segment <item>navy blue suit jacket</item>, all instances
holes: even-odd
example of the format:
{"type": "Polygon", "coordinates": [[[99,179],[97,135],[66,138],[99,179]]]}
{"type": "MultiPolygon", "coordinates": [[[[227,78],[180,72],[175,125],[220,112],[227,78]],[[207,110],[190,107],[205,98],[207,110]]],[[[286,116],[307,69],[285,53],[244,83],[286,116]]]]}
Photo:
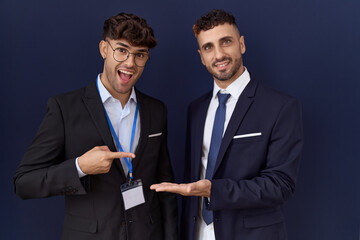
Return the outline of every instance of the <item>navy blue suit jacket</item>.
{"type": "MultiPolygon", "coordinates": [[[[251,80],[240,96],[223,137],[216,164],[211,189],[210,203],[206,201],[208,209],[213,210],[214,220],[214,226],[216,239],[249,240],[265,239],[270,240],[280,240],[287,239],[282,206],[292,195],[294,191],[300,162],[303,142],[301,108],[299,102],[294,98],[251,80]],[[246,134],[257,133],[252,137],[246,137],[246,134]]],[[[185,176],[187,182],[194,182],[199,180],[205,119],[212,94],[210,92],[189,104],[188,113],[185,176]]],[[[199,197],[184,197],[181,230],[183,240],[194,240],[196,235],[196,228],[199,210],[199,197]]]]}

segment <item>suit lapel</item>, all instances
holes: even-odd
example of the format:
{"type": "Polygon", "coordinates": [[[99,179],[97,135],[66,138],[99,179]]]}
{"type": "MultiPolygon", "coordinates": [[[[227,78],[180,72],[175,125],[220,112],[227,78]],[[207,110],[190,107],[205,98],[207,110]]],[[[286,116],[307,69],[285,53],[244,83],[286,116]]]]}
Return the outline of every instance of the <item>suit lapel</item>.
{"type": "Polygon", "coordinates": [[[146,96],[145,96],[140,92],[136,89],[135,88],[136,96],[139,105],[139,109],[140,127],[141,127],[140,132],[139,142],[137,148],[135,152],[136,157],[132,160],[133,168],[134,173],[136,168],[136,167],[141,158],[141,156],[143,153],[147,142],[150,129],[150,120],[151,122],[150,115],[150,106],[148,106],[148,102],[146,100],[146,96]]]}
{"type": "Polygon", "coordinates": [[[257,81],[251,80],[243,91],[239,98],[237,102],[226,130],[220,147],[216,163],[214,171],[214,176],[222,161],[228,147],[232,139],[240,125],[241,125],[242,121],[248,110],[251,107],[257,86],[257,81]]]}
{"type": "Polygon", "coordinates": [[[194,165],[193,164],[192,170],[193,168],[195,172],[191,175],[195,176],[195,179],[199,179],[200,175],[200,170],[202,155],[202,148],[203,142],[204,128],[208,109],[211,99],[212,95],[212,91],[207,94],[203,100],[199,103],[199,106],[195,108],[196,112],[192,114],[194,114],[194,124],[192,128],[191,127],[191,132],[194,133],[194,139],[193,146],[190,147],[194,149],[194,161],[192,161],[194,165]]]}
{"type": "MultiPolygon", "coordinates": [[[[105,144],[109,147],[110,151],[116,152],[117,150],[115,146],[113,138],[106,117],[104,108],[96,85],[96,81],[93,82],[85,88],[85,92],[83,98],[83,100],[96,127],[105,144]]],[[[124,171],[121,165],[120,161],[116,160],[115,164],[119,169],[123,177],[125,177],[124,171]]]]}

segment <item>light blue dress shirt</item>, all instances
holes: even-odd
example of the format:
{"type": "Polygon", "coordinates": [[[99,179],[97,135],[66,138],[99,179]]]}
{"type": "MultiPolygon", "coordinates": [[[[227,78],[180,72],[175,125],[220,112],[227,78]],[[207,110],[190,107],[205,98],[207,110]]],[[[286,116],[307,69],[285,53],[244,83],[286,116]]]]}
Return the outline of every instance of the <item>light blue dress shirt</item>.
{"type": "MultiPolygon", "coordinates": [[[[104,106],[112,124],[114,129],[116,132],[122,147],[125,152],[130,152],[130,148],[131,134],[133,124],[137,101],[136,94],[133,86],[129,99],[123,109],[120,101],[112,97],[101,81],[101,74],[99,74],[97,78],[97,82],[101,99],[104,106]]],[[[135,152],[137,147],[140,135],[140,115],[138,112],[138,115],[133,143],[131,151],[133,153],[135,152]]],[[[128,173],[128,168],[126,164],[125,159],[120,159],[125,175],[129,174],[128,173]]],[[[78,157],[75,162],[79,176],[80,177],[86,176],[81,170],[78,164],[78,157]]],[[[118,151],[120,150],[114,139],[114,143],[118,151]]]]}

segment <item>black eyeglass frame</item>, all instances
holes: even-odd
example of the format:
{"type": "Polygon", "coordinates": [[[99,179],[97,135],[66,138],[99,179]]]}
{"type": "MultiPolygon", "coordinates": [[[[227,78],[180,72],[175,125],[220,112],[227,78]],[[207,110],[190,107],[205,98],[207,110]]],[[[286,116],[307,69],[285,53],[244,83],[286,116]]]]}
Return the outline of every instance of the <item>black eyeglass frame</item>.
{"type": "Polygon", "coordinates": [[[115,61],[119,62],[123,62],[127,60],[132,53],[134,56],[134,63],[139,67],[144,67],[146,65],[147,61],[151,60],[150,59],[149,53],[145,53],[141,52],[135,53],[130,52],[128,49],[122,47],[116,48],[114,49],[108,40],[105,40],[109,45],[113,51],[113,57],[115,61]],[[127,56],[124,60],[120,61],[115,58],[115,51],[119,49],[123,49],[127,51],[127,56]],[[139,55],[139,53],[143,54],[148,56],[148,57],[143,66],[141,66],[137,64],[135,59],[136,59],[138,53],[139,55]]]}

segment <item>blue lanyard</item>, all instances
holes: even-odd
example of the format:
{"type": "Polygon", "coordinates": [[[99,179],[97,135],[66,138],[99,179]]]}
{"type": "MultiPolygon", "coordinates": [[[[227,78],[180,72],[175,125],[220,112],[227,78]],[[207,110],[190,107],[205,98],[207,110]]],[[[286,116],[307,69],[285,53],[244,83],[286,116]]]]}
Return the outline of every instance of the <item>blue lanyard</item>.
{"type": "MultiPolygon", "coordinates": [[[[124,151],[121,145],[118,137],[114,129],[106,110],[104,106],[105,113],[110,129],[118,147],[120,151],[120,152],[124,152],[124,151]]],[[[136,107],[135,114],[133,124],[131,136],[130,145],[130,150],[129,150],[131,153],[133,141],[135,133],[137,120],[138,114],[138,104],[137,102],[136,107]]],[[[131,158],[124,158],[129,171],[129,176],[131,181],[133,178],[133,174],[132,163],[130,159],[131,158]]],[[[97,87],[100,95],[100,93],[98,85],[98,80],[97,83],[97,87]]]]}

